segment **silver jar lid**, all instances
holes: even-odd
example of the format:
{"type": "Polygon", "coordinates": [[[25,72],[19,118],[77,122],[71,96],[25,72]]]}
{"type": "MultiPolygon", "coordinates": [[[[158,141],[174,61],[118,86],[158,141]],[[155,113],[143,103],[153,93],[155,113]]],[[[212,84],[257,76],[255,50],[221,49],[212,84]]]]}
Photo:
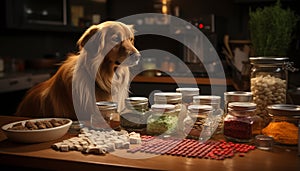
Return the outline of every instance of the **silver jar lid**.
{"type": "Polygon", "coordinates": [[[176,88],[176,92],[182,93],[183,96],[188,96],[199,95],[200,89],[198,88],[186,87],[182,87],[180,88],[176,88]]]}
{"type": "Polygon", "coordinates": [[[125,103],[133,106],[135,105],[139,105],[148,104],[148,98],[144,97],[129,97],[125,99],[125,103]]]}
{"type": "Polygon", "coordinates": [[[151,110],[153,111],[160,112],[168,112],[174,110],[175,110],[175,105],[169,104],[154,104],[151,106],[151,110]]]}
{"type": "Polygon", "coordinates": [[[209,105],[189,105],[188,108],[189,111],[193,113],[198,113],[207,112],[213,110],[213,107],[209,105]]]}
{"type": "Polygon", "coordinates": [[[212,95],[200,95],[196,96],[193,96],[193,100],[195,103],[206,104],[219,104],[221,100],[221,97],[220,96],[212,95]]]}
{"type": "Polygon", "coordinates": [[[251,102],[230,102],[228,105],[228,106],[230,109],[231,110],[241,111],[246,110],[255,110],[256,108],[256,104],[251,102]]]}
{"type": "Polygon", "coordinates": [[[249,59],[252,65],[253,64],[282,64],[288,60],[290,58],[286,57],[250,57],[249,59]]]}
{"type": "Polygon", "coordinates": [[[110,110],[117,109],[117,103],[115,102],[103,101],[99,101],[101,102],[96,102],[96,104],[100,111],[101,110],[110,110]]]}
{"type": "Polygon", "coordinates": [[[172,104],[177,103],[181,103],[182,101],[182,93],[174,92],[160,92],[158,93],[154,93],[154,102],[157,103],[164,103],[162,104],[170,103],[172,104]]]}
{"type": "Polygon", "coordinates": [[[250,102],[252,99],[252,92],[238,91],[233,91],[229,92],[225,92],[224,95],[224,100],[227,101],[245,102],[250,102]]]}
{"type": "Polygon", "coordinates": [[[300,105],[286,104],[274,104],[272,105],[268,105],[267,107],[269,114],[277,116],[286,116],[295,117],[299,118],[300,116],[300,105]]]}

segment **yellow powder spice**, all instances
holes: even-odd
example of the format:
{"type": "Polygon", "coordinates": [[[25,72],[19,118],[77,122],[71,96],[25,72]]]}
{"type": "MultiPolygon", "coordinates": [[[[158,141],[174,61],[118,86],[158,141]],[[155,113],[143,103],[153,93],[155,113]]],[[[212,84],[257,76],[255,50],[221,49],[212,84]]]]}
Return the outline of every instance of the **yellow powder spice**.
{"type": "Polygon", "coordinates": [[[282,144],[295,145],[298,143],[298,127],[291,123],[284,121],[280,121],[282,122],[273,122],[269,123],[269,125],[263,129],[262,128],[262,133],[269,136],[273,137],[275,141],[282,144]]]}

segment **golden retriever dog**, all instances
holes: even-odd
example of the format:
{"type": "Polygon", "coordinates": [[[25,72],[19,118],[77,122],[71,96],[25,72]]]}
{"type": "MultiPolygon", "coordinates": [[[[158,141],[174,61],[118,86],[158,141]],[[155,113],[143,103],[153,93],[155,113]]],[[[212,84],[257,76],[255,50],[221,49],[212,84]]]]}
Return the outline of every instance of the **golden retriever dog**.
{"type": "Polygon", "coordinates": [[[89,119],[91,114],[97,110],[96,102],[101,101],[112,101],[117,102],[119,112],[124,106],[125,97],[128,97],[130,76],[129,67],[137,64],[140,57],[139,52],[134,45],[134,30],[132,26],[116,21],[107,21],[97,25],[93,25],[85,31],[79,39],[77,43],[79,50],[78,54],[69,54],[67,58],[61,65],[54,75],[46,81],[36,85],[29,90],[19,105],[15,114],[17,116],[40,117],[66,117],[74,120],[89,119]]]}

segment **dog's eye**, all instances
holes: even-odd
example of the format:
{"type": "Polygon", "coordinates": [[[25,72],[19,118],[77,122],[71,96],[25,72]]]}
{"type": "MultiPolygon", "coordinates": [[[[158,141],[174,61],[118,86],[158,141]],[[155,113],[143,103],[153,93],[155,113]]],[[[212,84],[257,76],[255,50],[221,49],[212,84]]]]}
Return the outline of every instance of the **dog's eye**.
{"type": "Polygon", "coordinates": [[[119,35],[113,35],[112,37],[112,41],[117,42],[115,43],[120,43],[121,41],[121,39],[119,35]]]}

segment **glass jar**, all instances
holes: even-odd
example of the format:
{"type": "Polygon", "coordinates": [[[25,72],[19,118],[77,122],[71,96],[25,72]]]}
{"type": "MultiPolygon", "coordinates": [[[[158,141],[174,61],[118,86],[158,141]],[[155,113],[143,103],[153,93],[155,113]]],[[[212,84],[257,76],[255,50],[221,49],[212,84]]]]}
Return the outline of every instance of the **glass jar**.
{"type": "Polygon", "coordinates": [[[184,125],[183,129],[184,135],[188,138],[196,139],[200,139],[201,134],[205,127],[210,127],[209,123],[207,119],[213,109],[212,106],[206,105],[189,105],[188,107],[187,116],[184,120],[184,125]]]}
{"type": "Polygon", "coordinates": [[[211,122],[211,129],[214,130],[215,130],[214,134],[218,134],[222,133],[223,125],[224,113],[223,108],[222,110],[220,106],[221,98],[220,96],[212,95],[199,95],[193,97],[193,104],[204,105],[208,105],[212,106],[212,115],[209,115],[209,118],[211,122]]]}
{"type": "Polygon", "coordinates": [[[179,112],[180,111],[176,110],[175,105],[167,104],[153,104],[151,107],[150,111],[150,115],[147,120],[147,134],[152,135],[161,135],[163,136],[176,135],[178,131],[178,116],[179,112]]]}
{"type": "MultiPolygon", "coordinates": [[[[175,106],[175,111],[179,113],[178,116],[178,130],[182,130],[183,126],[183,121],[186,116],[186,113],[187,109],[185,105],[183,105],[182,100],[182,93],[176,92],[156,92],[158,93],[154,93],[154,104],[170,104],[175,106]]],[[[184,136],[182,135],[177,135],[180,136],[184,136]]]]}
{"type": "Polygon", "coordinates": [[[182,93],[182,102],[187,105],[191,104],[193,101],[193,96],[195,96],[199,95],[200,91],[200,89],[198,88],[182,87],[184,88],[178,88],[177,87],[176,92],[181,93],[182,93]]]}
{"type": "Polygon", "coordinates": [[[224,115],[226,115],[228,110],[228,104],[231,102],[252,102],[252,92],[238,91],[232,91],[230,92],[225,92],[224,95],[224,115]]]}
{"type": "Polygon", "coordinates": [[[257,104],[256,114],[260,116],[264,121],[264,125],[267,125],[270,121],[271,118],[268,116],[267,106],[273,104],[282,104],[286,103],[286,96],[287,86],[288,74],[287,69],[291,69],[291,63],[287,62],[288,58],[282,57],[284,58],[268,57],[250,57],[250,61],[252,65],[251,72],[251,91],[253,95],[253,102],[257,104]]]}
{"type": "Polygon", "coordinates": [[[130,132],[135,132],[144,134],[145,133],[146,133],[147,120],[149,107],[148,106],[148,98],[144,97],[129,97],[125,99],[125,109],[121,112],[120,117],[120,123],[122,128],[130,132]]]}
{"type": "Polygon", "coordinates": [[[92,114],[91,116],[90,123],[91,121],[91,126],[93,129],[102,130],[110,129],[119,130],[120,128],[120,116],[118,112],[117,111],[117,103],[113,102],[103,101],[99,102],[96,103],[96,104],[100,112],[99,114],[92,114]]]}
{"type": "Polygon", "coordinates": [[[197,96],[193,96],[193,104],[209,105],[211,105],[212,106],[214,110],[219,109],[220,109],[221,96],[220,98],[220,96],[212,95],[199,95],[197,96]]]}
{"type": "Polygon", "coordinates": [[[268,113],[272,119],[270,123],[264,128],[262,129],[262,133],[269,136],[273,137],[275,143],[287,145],[297,145],[298,143],[299,135],[298,137],[298,132],[299,130],[298,125],[300,114],[300,106],[298,105],[284,104],[275,104],[267,106],[268,113]]]}
{"type": "Polygon", "coordinates": [[[228,113],[224,119],[224,124],[223,133],[225,138],[231,141],[242,142],[250,142],[253,138],[254,137],[253,132],[254,126],[253,128],[254,120],[255,120],[253,116],[255,115],[256,104],[255,103],[247,102],[232,102],[228,104],[228,113]]]}
{"type": "Polygon", "coordinates": [[[154,93],[154,104],[171,104],[176,106],[174,107],[178,110],[181,110],[182,104],[182,93],[174,92],[157,92],[159,93],[154,93]]]}

